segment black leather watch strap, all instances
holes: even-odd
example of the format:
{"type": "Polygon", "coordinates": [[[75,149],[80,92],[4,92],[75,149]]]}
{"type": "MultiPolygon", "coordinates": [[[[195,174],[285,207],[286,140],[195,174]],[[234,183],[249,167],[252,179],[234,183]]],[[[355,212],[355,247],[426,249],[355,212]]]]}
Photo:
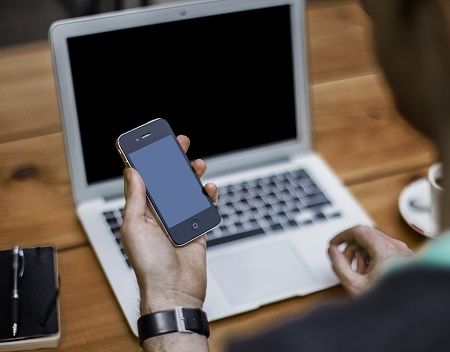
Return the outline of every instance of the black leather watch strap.
{"type": "Polygon", "coordinates": [[[177,307],[175,310],[169,310],[152,313],[147,315],[141,316],[138,322],[139,341],[141,346],[145,340],[153,337],[175,332],[192,333],[197,333],[209,337],[210,333],[206,313],[199,309],[177,307]]]}

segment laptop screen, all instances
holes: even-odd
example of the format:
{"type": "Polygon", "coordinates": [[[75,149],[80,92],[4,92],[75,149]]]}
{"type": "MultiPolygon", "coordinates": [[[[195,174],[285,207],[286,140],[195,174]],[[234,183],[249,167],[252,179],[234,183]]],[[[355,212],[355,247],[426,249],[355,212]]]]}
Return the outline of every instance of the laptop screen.
{"type": "Polygon", "coordinates": [[[121,134],[157,117],[163,117],[170,123],[176,134],[185,134],[191,138],[190,159],[203,158],[244,150],[297,138],[290,9],[288,5],[267,8],[125,29],[69,38],[68,44],[87,181],[91,184],[119,177],[122,172],[123,164],[115,149],[115,139],[121,134]]]}

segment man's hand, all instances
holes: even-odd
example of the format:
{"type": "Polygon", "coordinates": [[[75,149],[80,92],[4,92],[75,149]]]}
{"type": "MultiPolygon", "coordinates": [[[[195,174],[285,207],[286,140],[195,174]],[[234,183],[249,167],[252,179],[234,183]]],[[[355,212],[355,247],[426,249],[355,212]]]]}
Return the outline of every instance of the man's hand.
{"type": "Polygon", "coordinates": [[[376,280],[384,270],[388,260],[394,257],[407,257],[413,255],[413,252],[408,248],[406,244],[387,235],[380,231],[370,227],[362,226],[358,226],[341,233],[331,240],[328,251],[334,271],[339,278],[344,288],[352,295],[356,295],[364,292],[373,285],[376,280]],[[342,253],[340,247],[344,244],[345,248],[342,253]]]}
{"type": "MultiPolygon", "coordinates": [[[[141,292],[141,313],[146,314],[150,312],[172,309],[178,306],[197,308],[202,308],[206,291],[206,239],[202,237],[183,247],[177,248],[173,246],[160,227],[147,205],[146,192],[145,186],[139,174],[134,169],[128,168],[124,170],[126,203],[124,220],[121,230],[123,245],[135,271],[141,292]]],[[[201,160],[195,160],[192,165],[197,174],[202,177],[206,169],[206,163],[201,160]]],[[[208,194],[215,203],[217,200],[217,187],[213,184],[207,184],[205,188],[208,194]]],[[[190,142],[186,136],[179,136],[178,140],[186,153],[190,142]]]]}

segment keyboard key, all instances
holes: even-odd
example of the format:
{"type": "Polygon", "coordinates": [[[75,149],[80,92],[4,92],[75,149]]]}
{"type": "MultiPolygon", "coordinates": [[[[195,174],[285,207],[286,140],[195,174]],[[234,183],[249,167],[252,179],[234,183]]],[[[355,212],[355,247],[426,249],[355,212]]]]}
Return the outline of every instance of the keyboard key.
{"type": "Polygon", "coordinates": [[[300,170],[296,170],[291,173],[295,176],[294,177],[298,178],[302,178],[309,177],[305,170],[303,169],[298,169],[300,170]]]}
{"type": "Polygon", "coordinates": [[[111,227],[116,227],[116,225],[118,225],[117,219],[114,217],[112,218],[107,218],[106,220],[110,226],[111,227]]]}
{"type": "Polygon", "coordinates": [[[114,236],[115,237],[121,238],[119,237],[121,237],[120,228],[121,227],[114,227],[116,228],[112,228],[111,231],[114,236]]]}
{"type": "Polygon", "coordinates": [[[207,242],[207,246],[210,247],[242,239],[265,234],[264,230],[262,228],[258,228],[249,231],[233,234],[226,236],[209,240],[207,242]]]}
{"type": "Polygon", "coordinates": [[[269,187],[271,188],[275,188],[277,185],[277,183],[272,179],[268,184],[269,187]]]}
{"type": "Polygon", "coordinates": [[[337,218],[342,216],[342,214],[341,213],[337,211],[338,212],[335,212],[331,214],[327,215],[327,218],[337,218]]]}
{"type": "Polygon", "coordinates": [[[326,220],[326,216],[321,212],[317,213],[316,213],[314,217],[316,218],[314,219],[321,220],[326,220]]]}
{"type": "Polygon", "coordinates": [[[304,189],[305,193],[311,196],[313,196],[317,194],[322,194],[321,190],[315,184],[311,185],[312,184],[305,186],[304,189]]]}
{"type": "Polygon", "coordinates": [[[294,220],[289,220],[287,223],[288,226],[293,227],[297,227],[299,226],[297,222],[294,220]]]}
{"type": "Polygon", "coordinates": [[[106,211],[108,212],[103,212],[103,214],[106,220],[107,219],[114,218],[115,216],[114,217],[114,212],[112,211],[106,211]]]}
{"type": "Polygon", "coordinates": [[[305,207],[309,209],[319,207],[323,207],[327,205],[330,205],[331,203],[329,200],[324,197],[320,198],[322,199],[317,199],[313,201],[309,201],[309,203],[305,207]]]}
{"type": "Polygon", "coordinates": [[[114,225],[110,225],[110,229],[114,235],[120,237],[120,225],[118,224],[114,225]]]}
{"type": "Polygon", "coordinates": [[[271,224],[271,229],[274,231],[278,231],[283,230],[283,228],[281,224],[277,223],[272,225],[271,224]]]}

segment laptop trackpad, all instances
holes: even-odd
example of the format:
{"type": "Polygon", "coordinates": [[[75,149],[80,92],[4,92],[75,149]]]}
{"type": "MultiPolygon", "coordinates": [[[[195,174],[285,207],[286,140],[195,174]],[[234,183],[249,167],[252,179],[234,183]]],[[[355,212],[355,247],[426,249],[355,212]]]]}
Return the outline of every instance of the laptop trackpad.
{"type": "Polygon", "coordinates": [[[272,297],[274,298],[286,294],[291,294],[297,291],[303,286],[311,283],[312,279],[294,249],[287,243],[283,242],[279,242],[268,246],[241,252],[229,254],[214,258],[209,264],[211,271],[229,302],[233,305],[239,305],[272,297]]]}

